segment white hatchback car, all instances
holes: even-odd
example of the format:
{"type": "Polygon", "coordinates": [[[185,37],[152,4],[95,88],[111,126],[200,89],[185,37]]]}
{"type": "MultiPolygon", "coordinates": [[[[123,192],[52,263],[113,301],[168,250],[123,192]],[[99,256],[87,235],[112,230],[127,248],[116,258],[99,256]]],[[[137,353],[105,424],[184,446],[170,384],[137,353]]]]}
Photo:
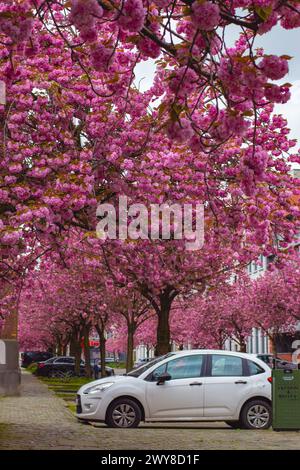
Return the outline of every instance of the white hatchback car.
{"type": "Polygon", "coordinates": [[[190,421],[224,421],[234,428],[265,429],[271,425],[272,417],[271,394],[271,370],[267,364],[249,354],[219,350],[188,350],[168,354],[155,359],[123,376],[108,377],[88,383],[79,389],[77,397],[77,417],[80,421],[105,422],[109,427],[130,428],[137,427],[141,421],[149,422],[190,421]]]}

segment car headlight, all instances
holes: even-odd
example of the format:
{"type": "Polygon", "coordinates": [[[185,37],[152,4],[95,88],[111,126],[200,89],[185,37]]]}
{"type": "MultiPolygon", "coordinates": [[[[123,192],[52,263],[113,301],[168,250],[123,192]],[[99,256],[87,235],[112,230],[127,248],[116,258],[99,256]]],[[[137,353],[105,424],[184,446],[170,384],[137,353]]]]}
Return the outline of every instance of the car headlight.
{"type": "Polygon", "coordinates": [[[106,382],[106,383],[95,385],[86,389],[83,393],[86,394],[90,394],[99,392],[103,392],[104,391],[115,383],[111,382],[106,382]]]}

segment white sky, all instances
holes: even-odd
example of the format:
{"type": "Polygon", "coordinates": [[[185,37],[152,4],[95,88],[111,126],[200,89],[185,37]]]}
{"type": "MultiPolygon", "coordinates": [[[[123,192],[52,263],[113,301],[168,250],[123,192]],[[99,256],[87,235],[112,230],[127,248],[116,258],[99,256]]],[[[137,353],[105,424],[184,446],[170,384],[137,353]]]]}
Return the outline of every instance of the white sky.
{"type": "MultiPolygon", "coordinates": [[[[276,105],[275,112],[283,114],[286,119],[291,130],[291,137],[298,139],[299,143],[297,148],[300,147],[300,49],[300,32],[299,28],[294,30],[285,30],[278,26],[270,32],[257,38],[256,43],[257,47],[263,47],[266,53],[272,53],[277,55],[281,55],[285,54],[294,57],[289,62],[289,74],[284,78],[283,83],[288,82],[293,85],[291,91],[292,95],[290,101],[283,105],[276,105]]],[[[155,61],[151,59],[136,66],[136,83],[140,82],[140,91],[148,90],[152,84],[155,68],[155,61]]],[[[233,44],[237,36],[237,31],[236,27],[228,27],[227,37],[226,39],[229,44],[233,44]]]]}

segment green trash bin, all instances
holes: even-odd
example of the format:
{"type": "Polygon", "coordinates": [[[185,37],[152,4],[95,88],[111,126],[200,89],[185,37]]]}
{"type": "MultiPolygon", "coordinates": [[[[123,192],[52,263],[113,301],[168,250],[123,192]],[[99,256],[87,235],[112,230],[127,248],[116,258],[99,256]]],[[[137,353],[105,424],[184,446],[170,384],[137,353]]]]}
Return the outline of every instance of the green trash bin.
{"type": "Polygon", "coordinates": [[[272,426],[275,431],[286,430],[300,430],[300,370],[296,369],[290,370],[272,369],[272,395],[273,417],[273,421],[272,426]]]}

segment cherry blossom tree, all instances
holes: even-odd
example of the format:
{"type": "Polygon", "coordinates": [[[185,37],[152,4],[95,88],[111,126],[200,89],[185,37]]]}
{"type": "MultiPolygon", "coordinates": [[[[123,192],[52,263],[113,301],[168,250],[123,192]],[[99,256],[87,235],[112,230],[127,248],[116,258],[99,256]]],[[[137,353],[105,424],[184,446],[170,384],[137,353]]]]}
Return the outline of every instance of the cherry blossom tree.
{"type": "Polygon", "coordinates": [[[222,311],[220,311],[218,302],[214,302],[218,296],[213,294],[209,294],[202,298],[194,299],[192,308],[196,310],[195,327],[193,333],[193,344],[198,348],[205,348],[209,349],[213,348],[218,349],[224,349],[225,341],[230,338],[230,333],[225,316],[222,311]]]}
{"type": "Polygon", "coordinates": [[[172,343],[175,343],[180,350],[193,345],[195,337],[195,333],[199,327],[200,305],[203,294],[195,294],[186,299],[184,298],[177,297],[172,306],[170,314],[170,335],[172,343]],[[193,305],[195,301],[197,305],[193,305]]]}
{"type": "MultiPolygon", "coordinates": [[[[271,55],[255,49],[257,36],[266,34],[278,25],[287,30],[300,27],[299,8],[297,0],[235,0],[230,2],[217,0],[152,0],[64,0],[60,2],[53,0],[27,0],[22,2],[16,1],[1,1],[0,20],[0,30],[8,54],[14,59],[17,54],[36,55],[40,35],[48,30],[54,38],[58,38],[72,53],[72,64],[81,68],[91,86],[95,88],[93,79],[87,68],[90,64],[95,70],[102,71],[106,82],[113,81],[117,86],[122,79],[118,69],[122,55],[132,54],[132,61],[127,65],[131,77],[127,85],[131,89],[134,85],[134,73],[136,64],[149,59],[158,59],[157,75],[162,77],[170,90],[160,107],[164,128],[172,137],[187,141],[195,138],[200,146],[208,149],[216,147],[216,139],[221,142],[229,138],[231,134],[243,133],[251,121],[255,121],[257,112],[264,105],[264,101],[284,103],[290,98],[289,84],[278,85],[272,82],[284,77],[288,70],[288,56],[277,56],[275,51],[271,55]],[[194,105],[188,98],[191,93],[195,94],[199,101],[205,100],[207,107],[200,120],[194,105]],[[233,27],[239,42],[238,47],[229,47],[225,39],[228,28],[233,27]]],[[[251,139],[255,143],[256,137],[254,132],[251,139]]]]}
{"type": "MultiPolygon", "coordinates": [[[[126,326],[125,335],[127,339],[126,350],[126,370],[128,371],[133,368],[133,355],[135,335],[139,327],[150,318],[154,315],[154,313],[149,302],[142,296],[138,292],[131,289],[127,286],[123,288],[115,288],[113,282],[107,282],[106,285],[107,288],[105,296],[106,302],[109,306],[109,310],[116,315],[120,315],[125,322],[126,326]]],[[[122,331],[121,335],[125,333],[121,327],[120,330],[122,331]]]]}
{"type": "Polygon", "coordinates": [[[206,300],[210,306],[212,305],[213,310],[219,311],[220,320],[227,335],[227,339],[233,340],[242,352],[246,352],[247,342],[248,337],[251,336],[252,328],[256,326],[253,317],[249,311],[249,307],[253,301],[253,295],[252,282],[246,273],[240,273],[238,278],[234,281],[224,283],[222,286],[218,286],[213,292],[211,292],[206,300]]]}
{"type": "MultiPolygon", "coordinates": [[[[299,208],[292,197],[299,192],[298,184],[289,174],[291,162],[299,160],[299,154],[289,155],[295,143],[289,138],[286,120],[273,114],[273,103],[285,103],[289,97],[289,85],[273,83],[287,75],[289,58],[255,49],[255,36],[266,33],[278,24],[287,29],[299,26],[299,7],[294,0],[246,1],[148,1],[136,0],[108,1],[84,0],[61,1],[26,0],[0,3],[0,75],[6,85],[6,103],[0,106],[0,116],[2,139],[0,171],[0,232],[1,254],[12,259],[25,253],[29,244],[40,254],[49,248],[60,256],[65,237],[90,238],[93,250],[98,252],[98,267],[104,264],[117,288],[130,285],[149,302],[157,317],[157,353],[164,354],[170,347],[170,312],[174,300],[195,290],[201,293],[227,276],[230,271],[241,269],[261,252],[265,255],[275,254],[290,244],[299,227],[299,208]],[[126,195],[130,203],[161,204],[169,201],[181,204],[205,204],[205,248],[199,252],[189,252],[182,240],[151,240],[141,233],[140,239],[123,242],[116,240],[96,241],[96,205],[108,201],[116,206],[120,195],[126,195]],[[139,91],[135,78],[136,65],[150,58],[157,60],[153,85],[145,92],[139,91]],[[226,29],[234,24],[239,32],[235,45],[229,48],[224,39],[226,29]]],[[[103,300],[97,299],[91,306],[103,305],[103,300]]]]}
{"type": "Polygon", "coordinates": [[[112,324],[109,332],[109,336],[106,342],[106,349],[109,353],[113,355],[115,360],[119,360],[120,355],[126,351],[127,345],[127,330],[125,322],[123,318],[117,317],[116,321],[112,324]]]}
{"type": "MultiPolygon", "coordinates": [[[[198,185],[208,185],[209,199],[218,205],[211,180],[211,170],[217,171],[216,177],[229,181],[238,180],[247,195],[255,193],[255,188],[265,180],[271,152],[277,157],[293,145],[286,136],[284,121],[279,118],[270,121],[271,106],[264,93],[281,87],[268,84],[268,77],[276,80],[287,72],[286,58],[248,54],[253,42],[245,33],[234,48],[221,47],[218,59],[202,50],[219,41],[217,30],[198,26],[199,12],[204,7],[205,21],[209,21],[208,10],[218,11],[215,27],[226,28],[231,22],[256,33],[269,16],[275,24],[280,21],[284,27],[294,27],[296,13],[288,2],[286,7],[272,2],[265,11],[264,6],[244,3],[245,17],[242,21],[235,5],[229,13],[227,4],[187,2],[185,7],[178,3],[160,5],[138,1],[103,6],[97,0],[64,2],[28,1],[1,2],[0,17],[2,35],[0,72],[5,80],[7,92],[6,104],[1,106],[3,142],[1,165],[1,246],[17,249],[33,231],[38,238],[51,239],[70,223],[80,225],[86,230],[95,229],[91,216],[97,202],[109,199],[116,190],[119,194],[132,168],[143,178],[149,177],[149,170],[143,158],[144,171],[137,159],[141,152],[146,154],[153,173],[153,153],[163,145],[170,148],[168,137],[181,146],[170,149],[191,159],[184,144],[190,139],[188,146],[198,157],[192,163],[198,185]],[[167,48],[163,63],[159,66],[153,87],[146,93],[139,93],[133,82],[135,64],[151,55],[151,47],[164,51],[165,34],[175,34],[174,27],[179,29],[179,39],[183,33],[181,45],[172,46],[173,53],[167,48]],[[158,98],[163,99],[158,109],[148,110],[149,103],[158,98]],[[222,98],[230,104],[227,110],[221,109],[214,101],[222,98]],[[181,46],[184,59],[191,54],[191,62],[181,64],[181,46]],[[224,150],[224,144],[233,137],[239,139],[224,150]],[[202,85],[199,77],[204,71],[208,77],[202,85]],[[246,84],[239,85],[235,82],[245,75],[246,84]],[[159,26],[161,15],[169,19],[159,26]],[[173,14],[180,19],[172,23],[173,14]],[[253,120],[246,115],[253,112],[253,120]]],[[[174,165],[174,158],[163,158],[164,165],[174,165]]],[[[275,166],[286,172],[283,161],[278,159],[275,166]]],[[[279,184],[274,174],[268,184],[279,184]]]]}
{"type": "Polygon", "coordinates": [[[157,339],[156,330],[157,332],[157,316],[152,316],[140,325],[136,332],[135,338],[135,342],[136,346],[142,346],[146,348],[146,356],[149,360],[151,351],[155,352],[157,339]]]}
{"type": "MultiPolygon", "coordinates": [[[[193,289],[203,291],[218,277],[228,277],[228,272],[244,268],[250,260],[256,259],[261,251],[266,255],[274,254],[293,240],[293,235],[297,229],[299,208],[291,202],[291,195],[297,190],[292,187],[296,184],[288,174],[288,165],[284,158],[272,157],[265,160],[266,165],[257,181],[255,176],[251,183],[245,176],[250,167],[241,162],[240,158],[234,159],[240,150],[235,142],[233,147],[222,150],[213,164],[211,159],[203,161],[203,154],[194,153],[183,146],[172,148],[167,152],[161,148],[162,135],[158,143],[153,140],[150,153],[141,156],[134,166],[126,162],[127,185],[122,184],[122,192],[127,194],[130,201],[142,203],[148,208],[153,203],[160,204],[166,201],[187,202],[192,203],[203,202],[206,210],[205,217],[205,248],[196,252],[186,250],[185,244],[177,240],[148,240],[146,235],[141,233],[141,239],[132,241],[108,240],[102,245],[106,262],[116,284],[121,286],[131,282],[150,302],[158,317],[158,349],[160,354],[167,353],[170,344],[169,317],[172,304],[176,296],[188,293],[193,289]],[[233,160],[227,160],[227,164],[221,164],[230,154],[233,160]],[[261,177],[270,183],[260,181],[261,177]],[[156,181],[153,186],[149,181],[156,181]],[[145,174],[151,176],[147,180],[145,174]],[[174,169],[170,174],[170,167],[174,169]]],[[[271,149],[275,143],[276,128],[286,125],[281,117],[271,117],[271,108],[262,116],[261,125],[258,132],[263,142],[271,149]],[[266,122],[271,130],[268,136],[266,122]]],[[[284,141],[289,145],[284,131],[284,141]]]]}
{"type": "MultiPolygon", "coordinates": [[[[84,352],[87,376],[91,376],[89,341],[90,332],[94,329],[99,333],[102,357],[101,364],[105,376],[105,331],[111,318],[109,309],[105,303],[105,297],[103,293],[105,286],[103,275],[98,266],[94,266],[93,261],[75,252],[72,257],[64,258],[62,263],[58,263],[52,255],[42,262],[39,267],[28,276],[26,286],[22,293],[20,309],[21,320],[20,329],[23,330],[24,325],[29,320],[32,336],[35,330],[34,321],[35,316],[45,323],[41,331],[37,329],[36,334],[38,338],[44,335],[43,331],[46,327],[46,337],[50,337],[52,342],[64,347],[70,342],[70,353],[75,356],[75,372],[79,375],[82,346],[84,352]]],[[[25,332],[21,332],[24,337],[29,328],[25,327],[25,332]]]]}
{"type": "Polygon", "coordinates": [[[272,270],[257,280],[253,282],[250,302],[249,303],[248,310],[256,326],[260,328],[268,337],[271,343],[273,352],[276,356],[276,339],[282,333],[288,333],[292,334],[296,330],[297,322],[300,318],[299,313],[299,256],[295,255],[279,270],[272,270]]]}

